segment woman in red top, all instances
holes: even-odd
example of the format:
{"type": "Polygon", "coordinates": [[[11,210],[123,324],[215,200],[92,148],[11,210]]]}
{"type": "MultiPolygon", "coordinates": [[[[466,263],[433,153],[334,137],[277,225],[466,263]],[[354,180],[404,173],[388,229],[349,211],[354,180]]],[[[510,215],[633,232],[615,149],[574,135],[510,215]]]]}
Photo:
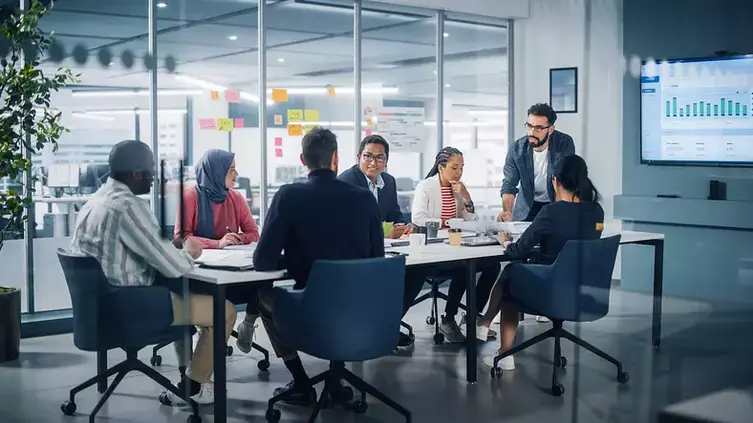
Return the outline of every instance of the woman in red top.
{"type": "MultiPolygon", "coordinates": [[[[235,166],[234,154],[223,150],[213,149],[206,152],[196,164],[196,185],[183,193],[183,212],[178,214],[175,230],[176,239],[185,239],[189,237],[198,242],[206,249],[220,249],[228,246],[249,244],[259,240],[259,231],[244,197],[233,189],[238,175],[235,166]]],[[[250,292],[243,295],[243,302],[247,301],[246,318],[238,328],[238,348],[247,354],[251,348],[258,307],[255,292],[250,292]]]]}

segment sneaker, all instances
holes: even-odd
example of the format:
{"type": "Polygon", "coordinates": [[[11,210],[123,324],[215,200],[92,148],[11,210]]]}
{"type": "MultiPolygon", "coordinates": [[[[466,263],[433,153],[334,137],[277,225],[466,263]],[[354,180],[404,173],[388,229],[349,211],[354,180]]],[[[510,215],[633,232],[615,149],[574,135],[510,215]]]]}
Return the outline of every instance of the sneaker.
{"type": "Polygon", "coordinates": [[[257,325],[244,321],[238,325],[236,330],[238,334],[237,342],[236,344],[239,350],[244,353],[248,354],[251,350],[254,336],[257,325]]]}
{"type": "Polygon", "coordinates": [[[401,332],[400,335],[398,345],[398,349],[402,349],[409,348],[413,345],[414,341],[410,336],[401,332]]]}
{"type": "MultiPolygon", "coordinates": [[[[499,361],[498,366],[504,371],[510,371],[515,370],[514,357],[512,356],[508,356],[503,358],[499,361]]],[[[494,366],[494,361],[496,356],[488,356],[484,358],[484,364],[492,369],[494,366]]]]}
{"type": "Polygon", "coordinates": [[[284,402],[291,405],[308,406],[317,404],[317,396],[316,392],[312,386],[300,387],[295,384],[295,381],[291,381],[284,387],[278,388],[274,390],[273,395],[276,397],[283,394],[288,393],[285,399],[281,400],[284,402]]]}
{"type": "Polygon", "coordinates": [[[486,342],[493,339],[497,337],[497,332],[490,328],[485,326],[479,325],[476,329],[476,336],[478,340],[482,342],[486,342]]]}
{"type": "Polygon", "coordinates": [[[445,316],[442,316],[439,328],[440,332],[444,335],[446,340],[451,343],[463,343],[466,339],[457,323],[454,318],[449,318],[445,316]]]}
{"type": "Polygon", "coordinates": [[[540,323],[550,323],[551,321],[550,319],[544,316],[536,316],[536,321],[540,323]]]}
{"type": "MultiPolygon", "coordinates": [[[[201,384],[201,387],[198,393],[189,397],[199,405],[209,405],[214,403],[214,384],[210,382],[201,384]]],[[[182,406],[186,406],[187,402],[182,398],[169,391],[167,393],[167,398],[170,403],[165,405],[182,406]]],[[[182,382],[178,384],[178,389],[182,392],[184,389],[182,382]]]]}

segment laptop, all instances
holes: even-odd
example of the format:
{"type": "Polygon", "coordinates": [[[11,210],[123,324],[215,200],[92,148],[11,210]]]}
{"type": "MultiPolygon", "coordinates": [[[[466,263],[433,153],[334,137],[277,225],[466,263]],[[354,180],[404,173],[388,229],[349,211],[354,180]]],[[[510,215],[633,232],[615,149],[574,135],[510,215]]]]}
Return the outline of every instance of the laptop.
{"type": "Polygon", "coordinates": [[[500,245],[498,238],[494,236],[481,236],[477,237],[462,238],[461,242],[461,246],[476,247],[485,246],[500,245]]]}

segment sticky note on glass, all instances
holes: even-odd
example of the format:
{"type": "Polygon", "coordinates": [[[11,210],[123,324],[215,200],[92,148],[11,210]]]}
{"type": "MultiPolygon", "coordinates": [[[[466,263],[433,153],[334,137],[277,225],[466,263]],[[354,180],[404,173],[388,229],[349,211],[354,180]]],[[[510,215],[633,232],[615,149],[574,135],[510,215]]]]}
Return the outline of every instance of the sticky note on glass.
{"type": "Polygon", "coordinates": [[[231,132],[233,128],[233,119],[231,118],[219,118],[221,119],[217,119],[217,129],[220,131],[231,132]]]}
{"type": "Polygon", "coordinates": [[[303,110],[299,109],[288,109],[287,114],[288,122],[298,122],[303,121],[303,114],[304,116],[303,110]]]}
{"type": "Polygon", "coordinates": [[[288,124],[288,135],[291,136],[299,136],[303,135],[303,126],[299,124],[288,124]]]}
{"type": "Polygon", "coordinates": [[[277,125],[282,125],[283,123],[283,115],[276,114],[275,116],[274,114],[274,124],[277,125]]]}
{"type": "Polygon", "coordinates": [[[244,126],[244,119],[242,118],[235,118],[234,121],[234,127],[237,128],[243,128],[244,126]]]}
{"type": "Polygon", "coordinates": [[[200,130],[215,130],[217,129],[216,120],[212,118],[200,118],[199,121],[200,130]]]}
{"type": "Polygon", "coordinates": [[[373,135],[373,131],[371,130],[366,130],[365,132],[365,136],[369,136],[373,135]]]}
{"type": "Polygon", "coordinates": [[[316,125],[305,125],[304,128],[304,132],[307,133],[316,128],[318,126],[316,125]]]}
{"type": "Polygon", "coordinates": [[[277,103],[283,102],[287,102],[288,100],[288,93],[286,89],[273,89],[272,92],[272,100],[277,103]]]}
{"type": "Polygon", "coordinates": [[[336,94],[335,87],[328,87],[328,94],[330,97],[334,97],[336,94]]]}
{"type": "Polygon", "coordinates": [[[283,156],[283,150],[280,148],[275,148],[275,157],[280,158],[284,157],[283,156]]]}
{"type": "Polygon", "coordinates": [[[274,145],[277,147],[282,147],[283,145],[283,141],[282,137],[275,137],[274,140],[274,145]]]}
{"type": "Polygon", "coordinates": [[[219,92],[214,90],[210,91],[210,99],[213,100],[218,100],[219,98],[219,92]]]}
{"type": "Polygon", "coordinates": [[[240,91],[234,90],[225,90],[224,94],[225,98],[225,102],[226,101],[230,103],[236,103],[240,102],[240,91]]]}
{"type": "Polygon", "coordinates": [[[318,122],[320,117],[320,115],[319,110],[313,109],[306,109],[304,112],[304,121],[311,122],[318,122]]]}

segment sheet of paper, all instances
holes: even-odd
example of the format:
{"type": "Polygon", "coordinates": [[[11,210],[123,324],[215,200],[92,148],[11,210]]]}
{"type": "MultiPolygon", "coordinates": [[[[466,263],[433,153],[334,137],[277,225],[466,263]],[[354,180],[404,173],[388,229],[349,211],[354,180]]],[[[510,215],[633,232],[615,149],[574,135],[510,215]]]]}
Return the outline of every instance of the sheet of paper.
{"type": "Polygon", "coordinates": [[[234,250],[251,251],[251,252],[255,251],[257,244],[256,242],[252,242],[251,244],[243,245],[238,245],[228,246],[223,249],[224,250],[234,250]]]}
{"type": "Polygon", "coordinates": [[[200,118],[199,121],[200,130],[217,130],[216,119],[210,118],[200,118]]]}
{"type": "Polygon", "coordinates": [[[244,268],[248,268],[253,266],[253,250],[228,250],[230,249],[215,250],[205,249],[200,257],[195,261],[198,263],[210,266],[221,267],[244,268]]]}
{"type": "Polygon", "coordinates": [[[277,114],[275,114],[274,117],[274,124],[277,125],[283,125],[283,115],[277,114]]]}

